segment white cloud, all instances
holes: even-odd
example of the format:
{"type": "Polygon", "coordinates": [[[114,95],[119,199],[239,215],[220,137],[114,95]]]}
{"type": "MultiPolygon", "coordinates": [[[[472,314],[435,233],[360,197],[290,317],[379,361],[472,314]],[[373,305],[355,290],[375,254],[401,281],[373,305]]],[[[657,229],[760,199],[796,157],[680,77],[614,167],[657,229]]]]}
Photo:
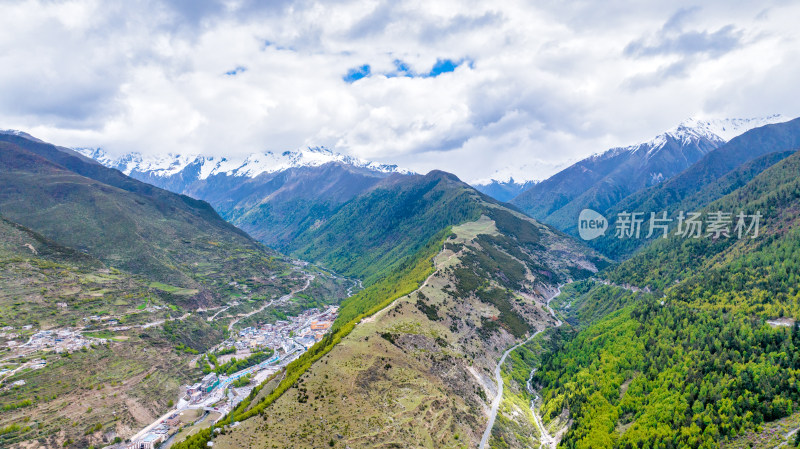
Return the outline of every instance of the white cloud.
{"type": "Polygon", "coordinates": [[[109,3],[79,0],[66,2],[17,1],[4,4],[0,27],[0,128],[18,128],[63,146],[102,146],[110,152],[237,154],[323,145],[344,153],[402,165],[421,172],[438,167],[468,180],[484,178],[509,166],[522,167],[528,178],[543,178],[568,162],[609,147],[644,141],[689,116],[748,116],[782,113],[789,116],[800,114],[794,91],[800,70],[795,19],[800,7],[790,3],[704,2],[701,8],[692,3],[590,2],[402,2],[258,2],[246,1],[206,2],[158,1],[109,3]],[[413,73],[424,74],[444,58],[461,63],[454,71],[434,77],[395,77],[397,60],[403,61],[413,73]],[[369,64],[371,75],[349,84],[342,79],[349,69],[369,64]]]}

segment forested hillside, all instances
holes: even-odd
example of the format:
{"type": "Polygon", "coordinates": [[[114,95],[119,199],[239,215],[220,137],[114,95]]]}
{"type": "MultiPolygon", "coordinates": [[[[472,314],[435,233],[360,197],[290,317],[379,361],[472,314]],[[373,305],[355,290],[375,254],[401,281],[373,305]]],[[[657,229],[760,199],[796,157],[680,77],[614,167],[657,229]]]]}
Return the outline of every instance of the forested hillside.
{"type": "Polygon", "coordinates": [[[218,209],[223,217],[246,231],[256,239],[281,250],[292,248],[293,242],[302,232],[315,227],[336,213],[343,204],[370,189],[390,175],[385,173],[338,163],[330,163],[317,167],[299,167],[276,173],[260,175],[254,178],[240,178],[233,180],[226,176],[216,175],[202,182],[198,181],[187,189],[186,193],[196,198],[206,199],[218,209]]]}
{"type": "MultiPolygon", "coordinates": [[[[615,282],[651,287],[655,293],[624,299],[634,293],[594,298],[600,303],[614,297],[621,309],[593,322],[591,317],[577,334],[570,336],[571,328],[562,329],[564,344],[543,356],[541,368],[532,378],[541,388],[543,417],[549,421],[566,410],[573,422],[561,445],[571,448],[632,447],[715,447],[746,432],[758,432],[766,422],[791,415],[800,394],[794,379],[800,374],[800,332],[792,317],[799,316],[797,280],[800,275],[800,223],[797,212],[800,205],[800,155],[794,154],[768,169],[741,188],[706,206],[705,211],[726,210],[763,213],[761,233],[757,238],[684,239],[678,236],[656,242],[606,275],[615,282]]],[[[593,289],[619,288],[602,286],[593,289]]]]}
{"type": "Polygon", "coordinates": [[[396,264],[413,255],[434,235],[448,226],[477,219],[484,208],[481,203],[488,199],[450,174],[435,171],[424,176],[414,175],[394,178],[380,184],[370,191],[349,201],[333,216],[298,236],[289,246],[298,257],[319,262],[338,272],[362,278],[369,284],[383,271],[391,271],[396,264]]]}

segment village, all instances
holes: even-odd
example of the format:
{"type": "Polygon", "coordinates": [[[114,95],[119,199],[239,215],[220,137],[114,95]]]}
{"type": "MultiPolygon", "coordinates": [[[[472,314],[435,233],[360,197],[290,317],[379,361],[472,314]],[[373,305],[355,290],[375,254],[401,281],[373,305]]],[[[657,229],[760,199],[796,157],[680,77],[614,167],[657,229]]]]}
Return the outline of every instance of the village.
{"type": "Polygon", "coordinates": [[[194,384],[184,386],[175,409],[161,417],[135,435],[127,445],[123,446],[127,449],[137,449],[168,448],[173,442],[181,440],[189,433],[216,423],[250,394],[254,385],[259,384],[294,360],[316,343],[329,331],[337,315],[338,307],[329,305],[325,310],[309,309],[298,315],[274,323],[248,327],[240,330],[237,335],[221,343],[211,352],[226,353],[218,358],[218,363],[225,363],[234,358],[241,360],[268,349],[274,352],[268,359],[229,375],[211,372],[194,384]],[[250,381],[244,385],[240,383],[243,378],[250,381]]]}
{"type": "Polygon", "coordinates": [[[317,309],[310,309],[295,317],[289,317],[288,321],[280,320],[272,324],[265,324],[259,327],[248,327],[240,331],[237,340],[233,342],[229,341],[224,343],[223,346],[233,346],[239,351],[248,350],[256,348],[269,348],[276,351],[282,349],[285,353],[289,353],[297,346],[301,346],[307,349],[320,340],[329,329],[335,319],[338,307],[330,306],[321,312],[317,309]]]}
{"type": "MultiPolygon", "coordinates": [[[[57,353],[71,353],[93,345],[109,343],[107,339],[84,336],[79,331],[66,328],[36,331],[24,344],[14,339],[20,337],[11,326],[5,326],[0,333],[0,338],[6,339],[5,345],[10,352],[1,360],[10,366],[0,369],[0,381],[10,377],[24,369],[40,369],[46,367],[46,361],[42,359],[25,360],[25,358],[41,351],[51,351],[57,353]],[[22,360],[22,363],[16,363],[16,360],[22,360]]],[[[30,331],[32,326],[24,326],[22,331],[30,331]]],[[[19,385],[20,380],[11,385],[19,385]]]]}
{"type": "MultiPolygon", "coordinates": [[[[323,309],[309,309],[296,316],[273,322],[243,328],[208,352],[219,355],[216,362],[221,365],[229,362],[234,358],[238,361],[245,360],[254,355],[270,354],[256,363],[234,373],[210,372],[197,382],[183,387],[175,409],[164,415],[142,430],[128,442],[113,446],[120,448],[152,449],[156,447],[167,448],[175,441],[185,438],[185,433],[215,424],[249,395],[255,385],[259,384],[294,360],[323,338],[330,329],[338,313],[338,306],[329,306],[323,309]]],[[[23,369],[41,369],[48,365],[44,359],[30,357],[41,351],[68,354],[96,345],[110,344],[111,340],[80,333],[86,328],[64,328],[41,330],[28,326],[18,329],[6,325],[0,331],[8,351],[4,360],[8,363],[0,372],[0,380],[9,378],[23,369]],[[14,363],[15,359],[24,363],[14,363]]],[[[116,320],[93,316],[85,318],[85,322],[103,322],[107,325],[117,325],[116,320]]],[[[21,380],[5,386],[12,387],[24,385],[25,381],[21,380]]]]}

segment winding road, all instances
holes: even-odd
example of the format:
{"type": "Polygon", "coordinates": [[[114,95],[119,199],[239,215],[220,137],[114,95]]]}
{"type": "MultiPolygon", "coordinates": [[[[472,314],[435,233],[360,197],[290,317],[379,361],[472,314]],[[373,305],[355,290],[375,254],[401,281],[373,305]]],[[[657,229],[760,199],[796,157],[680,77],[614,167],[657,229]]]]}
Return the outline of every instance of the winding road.
{"type": "MultiPolygon", "coordinates": [[[[506,358],[511,352],[530,341],[542,332],[548,328],[546,328],[536,332],[524,341],[513,346],[504,352],[499,361],[495,369],[495,377],[498,387],[497,393],[492,402],[491,410],[488,421],[479,446],[480,449],[485,449],[488,445],[489,438],[502,400],[504,383],[501,374],[501,369],[506,358]]],[[[551,315],[556,321],[555,327],[560,327],[563,323],[556,316],[549,303],[561,293],[560,284],[556,290],[555,294],[549,298],[546,303],[546,307],[551,315]]],[[[542,443],[546,435],[550,440],[554,440],[546,431],[540,421],[541,421],[534,410],[535,420],[542,436],[542,443]]],[[[530,378],[528,384],[530,385],[530,378]]]]}
{"type": "Polygon", "coordinates": [[[283,303],[289,300],[293,296],[308,289],[315,276],[311,274],[306,273],[306,283],[302,288],[294,289],[289,293],[275,300],[273,300],[261,306],[260,308],[245,314],[239,314],[229,325],[227,330],[231,331],[234,325],[242,319],[261,312],[268,307],[278,303],[283,303]]]}

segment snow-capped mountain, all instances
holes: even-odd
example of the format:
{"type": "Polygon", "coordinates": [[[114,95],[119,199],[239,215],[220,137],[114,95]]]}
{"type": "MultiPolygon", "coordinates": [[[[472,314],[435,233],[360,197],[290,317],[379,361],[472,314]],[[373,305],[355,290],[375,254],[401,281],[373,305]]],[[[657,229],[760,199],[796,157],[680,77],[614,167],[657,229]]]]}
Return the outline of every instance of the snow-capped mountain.
{"type": "Polygon", "coordinates": [[[29,134],[22,131],[10,129],[6,130],[0,130],[0,134],[7,135],[11,135],[20,137],[37,142],[42,142],[41,140],[34,137],[29,134]]]}
{"type": "MultiPolygon", "coordinates": [[[[662,182],[686,167],[705,153],[725,143],[731,139],[751,129],[789,120],[779,114],[764,117],[740,119],[706,119],[690,118],[647,141],[632,145],[613,148],[594,154],[564,170],[565,172],[576,166],[584,168],[592,164],[604,164],[604,161],[626,159],[630,153],[643,160],[642,170],[646,186],[662,182]],[[657,169],[658,164],[648,168],[646,161],[663,157],[668,160],[670,156],[675,156],[679,159],[665,170],[657,169]],[[680,154],[669,154],[675,151],[674,147],[682,148],[680,154]],[[665,147],[669,147],[664,154],[659,155],[665,147]]],[[[469,183],[478,190],[502,201],[509,201],[531,189],[540,182],[528,174],[535,172],[528,164],[515,164],[497,170],[488,177],[473,181],[469,183]]],[[[536,214],[537,219],[545,217],[536,214]]],[[[577,181],[576,186],[583,185],[577,181]]],[[[596,168],[589,171],[595,172],[596,168]]]]}
{"type": "Polygon", "coordinates": [[[272,152],[254,153],[244,157],[222,157],[195,155],[169,154],[161,155],[143,155],[139,153],[132,153],[117,157],[111,156],[101,149],[80,148],[74,149],[83,155],[96,160],[104,165],[118,169],[127,175],[146,174],[155,177],[168,177],[178,174],[191,167],[198,180],[204,180],[214,175],[223,175],[252,178],[264,173],[277,173],[291,168],[306,167],[316,167],[332,162],[336,162],[383,173],[395,173],[408,174],[412,172],[393,165],[381,164],[334,152],[328,149],[319,147],[295,151],[288,151],[277,154],[272,152]]]}
{"type": "Polygon", "coordinates": [[[775,114],[765,117],[752,118],[714,119],[705,120],[694,118],[685,120],[675,127],[649,141],[639,145],[651,146],[654,150],[663,147],[670,137],[684,145],[703,138],[713,142],[724,143],[752,129],[775,123],[785,122],[789,119],[779,114],[775,114]]]}
{"type": "Polygon", "coordinates": [[[493,178],[486,180],[481,180],[471,183],[475,189],[500,201],[507,202],[539,182],[538,180],[520,181],[516,181],[514,176],[498,177],[505,180],[500,180],[493,178]]]}
{"type": "Polygon", "coordinates": [[[256,153],[241,157],[224,157],[172,154],[153,156],[135,153],[114,157],[99,149],[83,149],[76,151],[109,167],[115,168],[132,177],[170,191],[183,194],[209,202],[223,217],[269,245],[280,247],[317,221],[323,221],[347,201],[372,188],[385,179],[394,176],[405,176],[413,173],[393,165],[380,164],[333,152],[324,148],[310,148],[297,151],[256,153]],[[314,216],[312,221],[302,221],[304,216],[314,216]]]}
{"type": "Polygon", "coordinates": [[[707,141],[718,146],[752,129],[771,124],[784,122],[790,120],[780,114],[775,114],[766,117],[721,119],[705,119],[690,118],[683,121],[676,126],[664,132],[645,142],[623,147],[618,147],[594,154],[590,157],[596,159],[612,157],[620,153],[643,151],[649,155],[655,154],[671,141],[684,146],[688,146],[700,141],[707,141]]]}
{"type": "Polygon", "coordinates": [[[534,167],[530,164],[522,163],[524,164],[519,164],[509,165],[495,171],[490,175],[484,178],[477,179],[470,181],[470,184],[474,186],[479,185],[488,185],[494,183],[513,183],[522,184],[531,182],[535,183],[539,181],[530,175],[534,171],[534,167]]]}
{"type": "Polygon", "coordinates": [[[766,117],[745,119],[717,119],[707,120],[691,118],[645,142],[629,146],[613,148],[593,155],[576,163],[519,194],[512,202],[535,218],[545,221],[563,230],[570,229],[581,209],[588,208],[602,211],[629,195],[642,189],[664,182],[689,167],[710,152],[747,131],[764,126],[787,121],[785,117],[777,114],[766,117]]]}

